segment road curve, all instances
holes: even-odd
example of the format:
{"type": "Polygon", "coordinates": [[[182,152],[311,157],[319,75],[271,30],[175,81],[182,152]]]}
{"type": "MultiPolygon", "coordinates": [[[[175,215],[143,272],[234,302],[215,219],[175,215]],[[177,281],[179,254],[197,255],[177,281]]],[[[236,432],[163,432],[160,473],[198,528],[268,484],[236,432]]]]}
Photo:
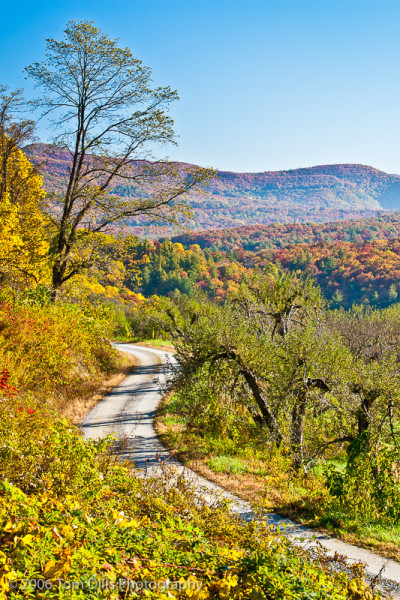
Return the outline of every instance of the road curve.
{"type": "MultiPolygon", "coordinates": [[[[252,509],[250,504],[240,499],[173,460],[158,438],[154,428],[154,423],[157,407],[162,397],[171,370],[177,367],[173,354],[160,350],[129,344],[116,344],[117,349],[134,355],[137,363],[133,373],[129,376],[92,409],[83,422],[82,429],[84,437],[88,439],[99,439],[111,434],[115,434],[120,442],[120,453],[122,458],[132,460],[138,469],[146,468],[148,473],[155,473],[159,469],[160,459],[171,462],[176,471],[192,481],[197,493],[211,502],[221,497],[230,500],[232,512],[246,519],[252,518],[252,509]]],[[[273,513],[264,516],[272,524],[284,527],[295,543],[310,546],[320,543],[332,556],[335,552],[347,556],[350,562],[365,562],[368,575],[374,577],[381,571],[385,586],[393,592],[393,598],[400,599],[400,564],[395,561],[385,559],[367,550],[346,543],[316,531],[305,528],[273,513]]]]}
{"type": "Polygon", "coordinates": [[[165,384],[168,372],[172,369],[175,362],[172,354],[153,349],[127,344],[116,344],[117,349],[134,355],[137,365],[131,374],[102,400],[94,408],[86,417],[82,426],[84,437],[88,439],[99,439],[111,434],[116,435],[121,442],[122,457],[132,459],[138,468],[151,467],[159,462],[158,457],[168,459],[169,455],[158,439],[154,427],[154,422],[157,406],[162,396],[162,389],[165,384]],[[169,369],[165,361],[168,355],[169,369]]]}

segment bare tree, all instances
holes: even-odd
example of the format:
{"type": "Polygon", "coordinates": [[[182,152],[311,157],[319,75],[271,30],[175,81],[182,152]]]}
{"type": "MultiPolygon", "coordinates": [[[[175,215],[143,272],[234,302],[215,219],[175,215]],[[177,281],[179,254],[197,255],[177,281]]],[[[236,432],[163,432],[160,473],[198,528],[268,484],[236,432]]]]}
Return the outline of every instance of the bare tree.
{"type": "Polygon", "coordinates": [[[205,183],[212,174],[211,170],[163,161],[151,162],[150,148],[160,144],[175,143],[172,120],[167,114],[170,104],[179,98],[177,93],[169,87],[152,87],[151,71],[126,48],[121,48],[90,21],[71,21],[66,26],[64,38],[60,41],[48,39],[46,57],[42,62],[33,64],[25,69],[43,93],[32,105],[42,110],[42,116],[49,117],[57,132],[55,143],[70,151],[71,159],[68,179],[64,193],[52,199],[51,212],[56,231],[53,253],[53,268],[52,283],[55,297],[62,284],[88,265],[80,262],[77,249],[91,242],[95,234],[138,215],[146,215],[149,220],[176,224],[188,211],[186,200],[187,193],[205,183]],[[128,198],[117,196],[114,187],[123,181],[136,187],[137,193],[128,198]]]}

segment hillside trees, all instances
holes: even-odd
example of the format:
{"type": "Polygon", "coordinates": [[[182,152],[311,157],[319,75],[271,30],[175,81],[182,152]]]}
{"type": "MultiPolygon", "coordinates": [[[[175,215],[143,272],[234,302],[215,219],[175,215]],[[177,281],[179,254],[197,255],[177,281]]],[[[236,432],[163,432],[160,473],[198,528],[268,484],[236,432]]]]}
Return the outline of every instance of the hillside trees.
{"type": "Polygon", "coordinates": [[[16,287],[27,286],[41,282],[45,276],[48,245],[45,219],[41,211],[41,204],[45,195],[40,176],[19,147],[32,135],[33,122],[17,120],[15,113],[23,102],[20,91],[8,93],[6,88],[0,88],[0,282],[16,287]]]}
{"type": "Polygon", "coordinates": [[[170,104],[178,98],[177,93],[169,87],[152,87],[151,70],[136,59],[128,48],[121,48],[90,21],[71,21],[66,26],[64,38],[60,41],[48,38],[46,58],[41,62],[33,64],[25,69],[43,93],[35,103],[60,131],[56,138],[56,143],[70,150],[71,157],[68,180],[64,191],[52,199],[49,210],[57,230],[53,247],[52,284],[55,296],[64,283],[89,266],[90,260],[81,258],[78,246],[89,246],[96,241],[96,234],[131,217],[142,215],[153,221],[176,224],[188,211],[185,199],[187,192],[205,183],[211,174],[210,170],[174,164],[167,161],[149,162],[153,146],[174,143],[173,120],[167,115],[170,104]],[[115,189],[121,182],[139,187],[142,194],[134,199],[118,196],[115,189]],[[151,182],[151,193],[146,187],[151,182]]]}

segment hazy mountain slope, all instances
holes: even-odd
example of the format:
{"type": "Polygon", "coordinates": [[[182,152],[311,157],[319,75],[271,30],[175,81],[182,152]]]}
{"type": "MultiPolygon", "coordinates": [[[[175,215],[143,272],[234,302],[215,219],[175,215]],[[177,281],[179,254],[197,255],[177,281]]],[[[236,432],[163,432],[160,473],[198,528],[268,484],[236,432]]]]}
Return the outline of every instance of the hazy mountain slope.
{"type": "MultiPolygon", "coordinates": [[[[320,222],[371,216],[379,211],[400,209],[400,176],[387,174],[371,167],[359,165],[328,165],[295,170],[259,173],[244,173],[220,172],[205,195],[191,194],[190,203],[196,213],[190,226],[196,230],[260,224],[265,225],[276,222],[284,223],[309,221],[320,222]]],[[[68,153],[44,144],[35,144],[24,149],[30,159],[37,163],[42,163],[45,185],[49,191],[60,191],[65,184],[70,158],[68,153]]],[[[133,197],[145,193],[150,194],[151,190],[137,189],[122,182],[114,189],[119,195],[133,197]]],[[[138,220],[130,222],[136,233],[142,232],[143,222],[138,220]]]]}
{"type": "Polygon", "coordinates": [[[241,248],[245,250],[255,251],[265,249],[281,248],[293,244],[304,244],[329,243],[338,241],[361,244],[366,241],[383,240],[400,237],[400,211],[395,213],[383,214],[370,218],[322,223],[300,223],[261,225],[252,225],[233,228],[219,229],[181,234],[171,238],[173,242],[181,242],[186,248],[193,244],[198,244],[202,249],[207,248],[217,249],[225,251],[241,248]]]}

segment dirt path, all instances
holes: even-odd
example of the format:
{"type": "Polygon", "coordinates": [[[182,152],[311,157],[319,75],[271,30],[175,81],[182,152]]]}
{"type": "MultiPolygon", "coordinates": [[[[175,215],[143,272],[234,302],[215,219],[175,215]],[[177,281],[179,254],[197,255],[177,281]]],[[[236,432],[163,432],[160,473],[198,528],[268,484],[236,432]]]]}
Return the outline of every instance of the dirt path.
{"type": "MultiPolygon", "coordinates": [[[[150,473],[159,468],[159,458],[166,459],[172,463],[178,474],[182,474],[192,481],[197,492],[211,502],[220,497],[230,500],[232,513],[249,520],[253,515],[251,505],[183,466],[170,457],[168,452],[157,437],[154,427],[154,423],[157,407],[161,399],[169,371],[175,367],[176,362],[172,354],[161,350],[127,344],[117,344],[117,349],[133,354],[138,364],[135,371],[101,401],[95,407],[86,417],[83,424],[83,433],[86,438],[98,439],[115,433],[122,442],[121,457],[133,460],[139,469],[147,468],[150,473]]],[[[287,533],[295,543],[310,546],[320,543],[332,556],[336,553],[347,556],[349,562],[365,562],[367,574],[373,577],[381,573],[385,589],[391,590],[394,598],[400,600],[400,564],[395,561],[386,559],[365,549],[357,547],[301,526],[285,518],[270,512],[264,517],[272,524],[286,528],[287,533]]]]}

